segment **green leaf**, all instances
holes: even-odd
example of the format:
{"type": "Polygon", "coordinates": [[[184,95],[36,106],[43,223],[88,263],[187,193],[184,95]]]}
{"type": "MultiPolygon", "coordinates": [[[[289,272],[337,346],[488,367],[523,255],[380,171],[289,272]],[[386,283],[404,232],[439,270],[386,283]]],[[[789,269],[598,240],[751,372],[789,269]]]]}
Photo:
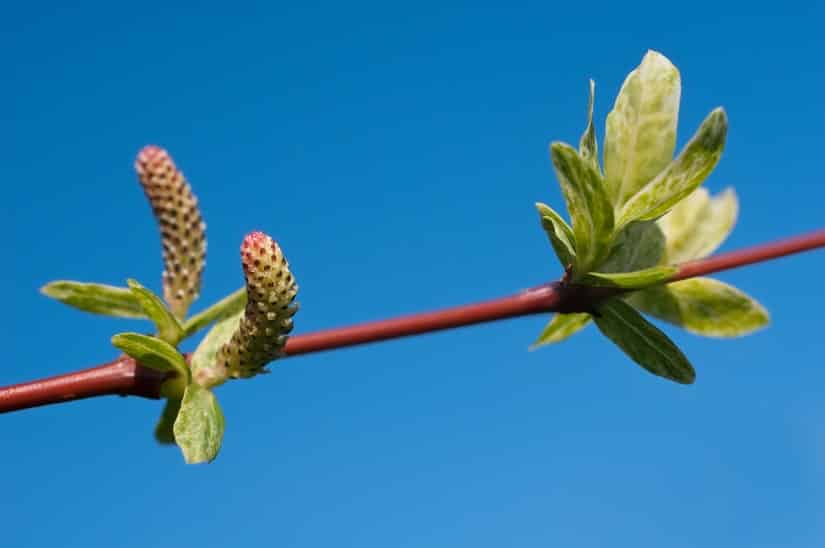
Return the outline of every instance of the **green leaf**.
{"type": "Polygon", "coordinates": [[[679,72],[667,58],[655,51],[648,51],[640,65],[628,75],[607,118],[604,155],[606,185],[612,201],[618,208],[663,170],[672,161],[675,146],[681,87],[679,72]]]}
{"type": "Polygon", "coordinates": [[[696,189],[707,177],[718,163],[724,147],[727,129],[727,117],[723,109],[717,108],[705,119],[697,132],[680,154],[678,158],[672,162],[650,182],[645,185],[624,204],[618,216],[617,229],[633,221],[640,220],[653,220],[665,214],[678,202],[696,189]]]}
{"type": "Polygon", "coordinates": [[[684,384],[694,383],[696,373],[688,360],[675,344],[662,332],[647,321],[629,305],[619,299],[610,299],[602,304],[597,315],[594,319],[599,329],[634,361],[653,374],[684,384]]]}
{"type": "Polygon", "coordinates": [[[530,346],[530,350],[536,349],[542,346],[563,341],[576,333],[585,327],[590,321],[590,315],[585,313],[575,313],[571,314],[556,314],[541,333],[536,341],[530,346]]]}
{"type": "Polygon", "coordinates": [[[158,338],[137,333],[126,332],[114,335],[111,340],[112,344],[127,355],[133,358],[142,365],[162,372],[171,371],[177,373],[174,377],[164,382],[161,392],[166,397],[180,396],[189,379],[189,371],[184,358],[172,345],[158,338]]]}
{"type": "Polygon", "coordinates": [[[733,189],[727,189],[712,199],[705,188],[700,187],[680,202],[666,215],[657,221],[666,236],[666,262],[673,264],[706,257],[718,248],[727,237],[735,225],[738,212],[738,199],[733,189]]]}
{"type": "Polygon", "coordinates": [[[171,398],[166,400],[162,413],[155,428],[154,435],[157,442],[164,445],[175,443],[173,428],[176,419],[181,406],[181,399],[177,398],[171,398]]]}
{"type": "Polygon", "coordinates": [[[580,155],[585,162],[589,164],[597,173],[601,173],[598,157],[598,146],[593,121],[595,84],[592,78],[589,82],[588,120],[588,122],[585,130],[580,140],[579,149],[580,155]]]}
{"type": "Polygon", "coordinates": [[[589,285],[600,286],[615,287],[629,289],[640,289],[663,283],[678,272],[678,268],[671,266],[664,265],[631,272],[612,273],[594,272],[590,272],[585,275],[582,282],[589,285]]]}
{"type": "Polygon", "coordinates": [[[536,203],[536,207],[540,214],[542,225],[561,264],[564,268],[575,263],[575,239],[572,230],[560,215],[547,205],[540,203],[536,203]]]}
{"type": "Polygon", "coordinates": [[[147,316],[154,322],[158,330],[159,337],[174,346],[178,344],[182,339],[184,334],[184,330],[176,316],[170,311],[159,297],[135,280],[129,279],[127,282],[131,291],[142,307],[147,316]]]}
{"type": "Polygon", "coordinates": [[[650,288],[628,297],[628,302],[643,312],[681,327],[695,334],[711,337],[735,337],[745,335],[764,327],[769,323],[769,314],[758,302],[736,288],[717,280],[706,278],[694,278],[670,284],[666,286],[650,288]]]}
{"type": "Polygon", "coordinates": [[[615,240],[608,258],[598,269],[603,272],[629,272],[643,270],[657,265],[661,262],[665,249],[665,237],[659,226],[654,221],[632,222],[622,230],[615,240]]]}
{"type": "Polygon", "coordinates": [[[613,228],[613,210],[607,195],[600,175],[578,155],[577,151],[565,143],[556,142],[551,145],[551,157],[565,198],[572,222],[576,248],[576,269],[581,273],[589,270],[607,255],[613,228]]]}
{"type": "Polygon", "coordinates": [[[62,280],[57,280],[47,284],[40,289],[41,293],[68,305],[87,312],[111,316],[129,318],[145,318],[146,316],[141,306],[129,289],[117,287],[109,285],[62,280]]]}
{"type": "Polygon", "coordinates": [[[196,384],[190,384],[186,389],[177,418],[173,428],[175,440],[182,451],[185,460],[187,464],[210,462],[216,457],[220,449],[225,426],[224,416],[213,393],[209,390],[196,384]]]}
{"type": "Polygon", "coordinates": [[[193,377],[198,384],[205,387],[212,387],[223,383],[227,377],[227,371],[218,367],[216,357],[221,347],[228,342],[237,329],[244,312],[240,310],[234,314],[217,322],[200,343],[191,358],[191,368],[193,377]]]}
{"type": "Polygon", "coordinates": [[[237,312],[243,310],[247,301],[247,292],[244,286],[199,313],[193,316],[183,324],[184,338],[188,337],[205,327],[212,322],[237,314],[237,312]]]}

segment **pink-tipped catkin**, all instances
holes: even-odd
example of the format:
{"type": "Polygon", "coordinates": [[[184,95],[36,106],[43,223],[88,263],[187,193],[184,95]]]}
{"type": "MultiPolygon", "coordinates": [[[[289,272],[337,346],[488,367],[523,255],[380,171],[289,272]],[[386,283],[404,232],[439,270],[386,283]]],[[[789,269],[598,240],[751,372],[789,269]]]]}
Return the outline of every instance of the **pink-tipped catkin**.
{"type": "Polygon", "coordinates": [[[169,155],[163,148],[149,145],[142,149],[136,159],[135,168],[160,228],[163,251],[164,269],[162,277],[164,298],[176,316],[183,318],[191,304],[199,294],[206,253],[205,225],[190,186],[169,155]]]}
{"type": "Polygon", "coordinates": [[[226,368],[228,376],[234,378],[247,378],[263,372],[266,364],[281,356],[289,333],[293,327],[292,318],[299,306],[293,302],[298,290],[297,285],[280,248],[274,240],[262,232],[252,232],[244,238],[241,248],[241,257],[246,283],[248,299],[244,314],[240,321],[238,329],[229,341],[218,352],[218,364],[226,368]]]}

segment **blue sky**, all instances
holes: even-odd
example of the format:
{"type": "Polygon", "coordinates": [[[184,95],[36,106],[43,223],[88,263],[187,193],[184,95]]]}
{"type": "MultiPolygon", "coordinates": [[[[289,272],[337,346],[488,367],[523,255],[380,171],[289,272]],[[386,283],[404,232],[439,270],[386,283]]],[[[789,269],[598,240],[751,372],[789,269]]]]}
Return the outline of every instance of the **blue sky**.
{"type": "MultiPolygon", "coordinates": [[[[84,315],[45,299],[36,290],[49,279],[64,278],[122,284],[129,276],[159,290],[160,250],[156,229],[131,166],[136,152],[148,142],[167,147],[193,184],[208,224],[209,256],[201,307],[241,285],[238,246],[247,231],[261,228],[281,242],[301,286],[296,333],[503,295],[560,275],[532,206],[536,200],[562,206],[546,150],[550,140],[576,141],[585,123],[587,78],[595,78],[598,133],[621,83],[649,47],[663,52],[681,69],[683,81],[679,142],[683,143],[713,106],[724,105],[731,123],[725,155],[707,184],[714,193],[732,184],[743,209],[727,250],[822,227],[825,211],[820,159],[825,142],[823,3],[790,1],[765,5],[698,1],[687,4],[511,2],[497,6],[476,3],[176,4],[73,3],[8,6],[0,19],[2,184],[5,191],[0,220],[7,260],[0,276],[6,290],[1,385],[91,366],[116,356],[107,341],[114,332],[146,328],[143,324],[84,315]]],[[[526,352],[547,318],[534,317],[278,362],[269,376],[219,389],[227,421],[224,449],[215,464],[187,468],[176,449],[156,446],[151,433],[161,403],[110,397],[0,416],[3,536],[7,546],[354,546],[363,547],[546,546],[825,546],[825,383],[823,321],[825,253],[817,252],[721,274],[769,307],[772,327],[740,341],[706,340],[668,329],[697,367],[697,384],[683,388],[642,372],[591,328],[561,346],[526,352]]]]}

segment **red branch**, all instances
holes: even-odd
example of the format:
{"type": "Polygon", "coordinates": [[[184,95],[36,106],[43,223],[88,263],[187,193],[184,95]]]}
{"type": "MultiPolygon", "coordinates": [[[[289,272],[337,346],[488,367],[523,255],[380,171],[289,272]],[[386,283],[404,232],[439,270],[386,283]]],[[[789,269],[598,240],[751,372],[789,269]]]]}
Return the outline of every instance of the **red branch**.
{"type": "MultiPolygon", "coordinates": [[[[557,312],[590,311],[601,299],[621,293],[621,289],[585,287],[554,282],[535,287],[510,296],[479,303],[321,331],[291,337],[284,348],[287,357],[425,333],[538,313],[557,312]]],[[[0,388],[0,413],[50,404],[104,395],[131,395],[157,399],[164,375],[140,365],[130,358],[120,358],[107,364],[80,371],[49,378],[0,388]]],[[[825,229],[805,235],[681,264],[677,273],[668,281],[676,281],[752,264],[814,249],[825,247],[825,229]]]]}

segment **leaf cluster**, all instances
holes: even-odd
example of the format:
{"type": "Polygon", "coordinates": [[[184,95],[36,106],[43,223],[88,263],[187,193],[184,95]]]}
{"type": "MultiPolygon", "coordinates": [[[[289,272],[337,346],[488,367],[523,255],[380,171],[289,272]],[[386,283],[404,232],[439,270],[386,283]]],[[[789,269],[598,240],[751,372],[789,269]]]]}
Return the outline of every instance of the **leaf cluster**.
{"type": "MultiPolygon", "coordinates": [[[[155,430],[155,437],[160,444],[178,444],[187,463],[209,462],[216,457],[221,445],[224,429],[224,417],[212,389],[227,380],[227,372],[217,364],[216,355],[221,347],[229,341],[247,304],[248,291],[244,286],[202,311],[188,318],[184,317],[190,303],[197,298],[197,291],[187,291],[185,304],[176,298],[182,291],[172,291],[186,280],[193,287],[199,286],[200,281],[185,277],[204,270],[203,253],[183,253],[188,250],[204,250],[205,244],[201,215],[190,189],[166,153],[156,147],[146,147],[137,158],[138,175],[146,179],[148,171],[157,170],[157,179],[166,184],[162,190],[173,196],[175,191],[186,194],[177,203],[186,210],[183,215],[164,200],[168,196],[149,193],[150,201],[161,229],[166,267],[163,274],[164,298],[134,280],[128,280],[126,287],[62,280],[54,281],[41,288],[42,293],[72,307],[88,312],[121,318],[146,319],[154,325],[154,332],[150,334],[128,332],[115,334],[110,341],[114,346],[143,366],[163,372],[165,376],[159,394],[167,400],[155,430]],[[178,349],[181,342],[212,324],[215,324],[188,360],[178,349]],[[181,241],[190,233],[183,230],[169,234],[170,216],[186,221],[197,220],[198,230],[191,234],[192,242],[181,241]],[[151,158],[160,158],[160,168],[151,162],[151,158]],[[180,267],[181,261],[185,261],[186,269],[180,267]]],[[[278,333],[275,338],[282,341],[286,336],[278,333]]]]}
{"type": "Polygon", "coordinates": [[[736,194],[729,189],[714,198],[701,186],[720,159],[726,139],[728,120],[723,108],[714,109],[674,159],[681,88],[680,73],[666,57],[651,50],[627,77],[607,118],[602,168],[593,121],[595,83],[590,82],[587,124],[577,149],[561,141],[550,144],[550,155],[570,217],[570,224],[548,205],[536,203],[542,225],[562,266],[571,272],[569,283],[623,288],[634,291],[601,303],[593,313],[557,314],[532,346],[536,347],[565,340],[594,320],[598,328],[633,360],[652,373],[680,383],[693,383],[696,373],[687,358],[665,334],[641,315],[647,314],[703,336],[730,337],[747,334],[767,324],[769,315],[761,305],[738,289],[717,280],[700,278],[666,284],[678,270],[676,264],[710,255],[722,243],[735,225],[738,209],[736,194]]]}
{"type": "Polygon", "coordinates": [[[173,313],[169,305],[156,294],[131,278],[126,287],[61,280],[49,283],[40,290],[43,294],[83,311],[123,318],[139,318],[151,321],[155,329],[154,336],[132,332],[117,333],[111,340],[114,346],[144,366],[166,373],[167,377],[161,386],[161,396],[167,399],[155,431],[155,437],[162,444],[178,443],[188,463],[207,462],[214,459],[220,447],[224,428],[224,417],[211,388],[223,381],[204,373],[213,365],[216,352],[232,335],[223,330],[227,318],[239,318],[246,303],[246,290],[242,288],[185,321],[180,321],[173,313]],[[216,321],[216,325],[206,336],[188,362],[177,347],[184,340],[216,321]]]}

